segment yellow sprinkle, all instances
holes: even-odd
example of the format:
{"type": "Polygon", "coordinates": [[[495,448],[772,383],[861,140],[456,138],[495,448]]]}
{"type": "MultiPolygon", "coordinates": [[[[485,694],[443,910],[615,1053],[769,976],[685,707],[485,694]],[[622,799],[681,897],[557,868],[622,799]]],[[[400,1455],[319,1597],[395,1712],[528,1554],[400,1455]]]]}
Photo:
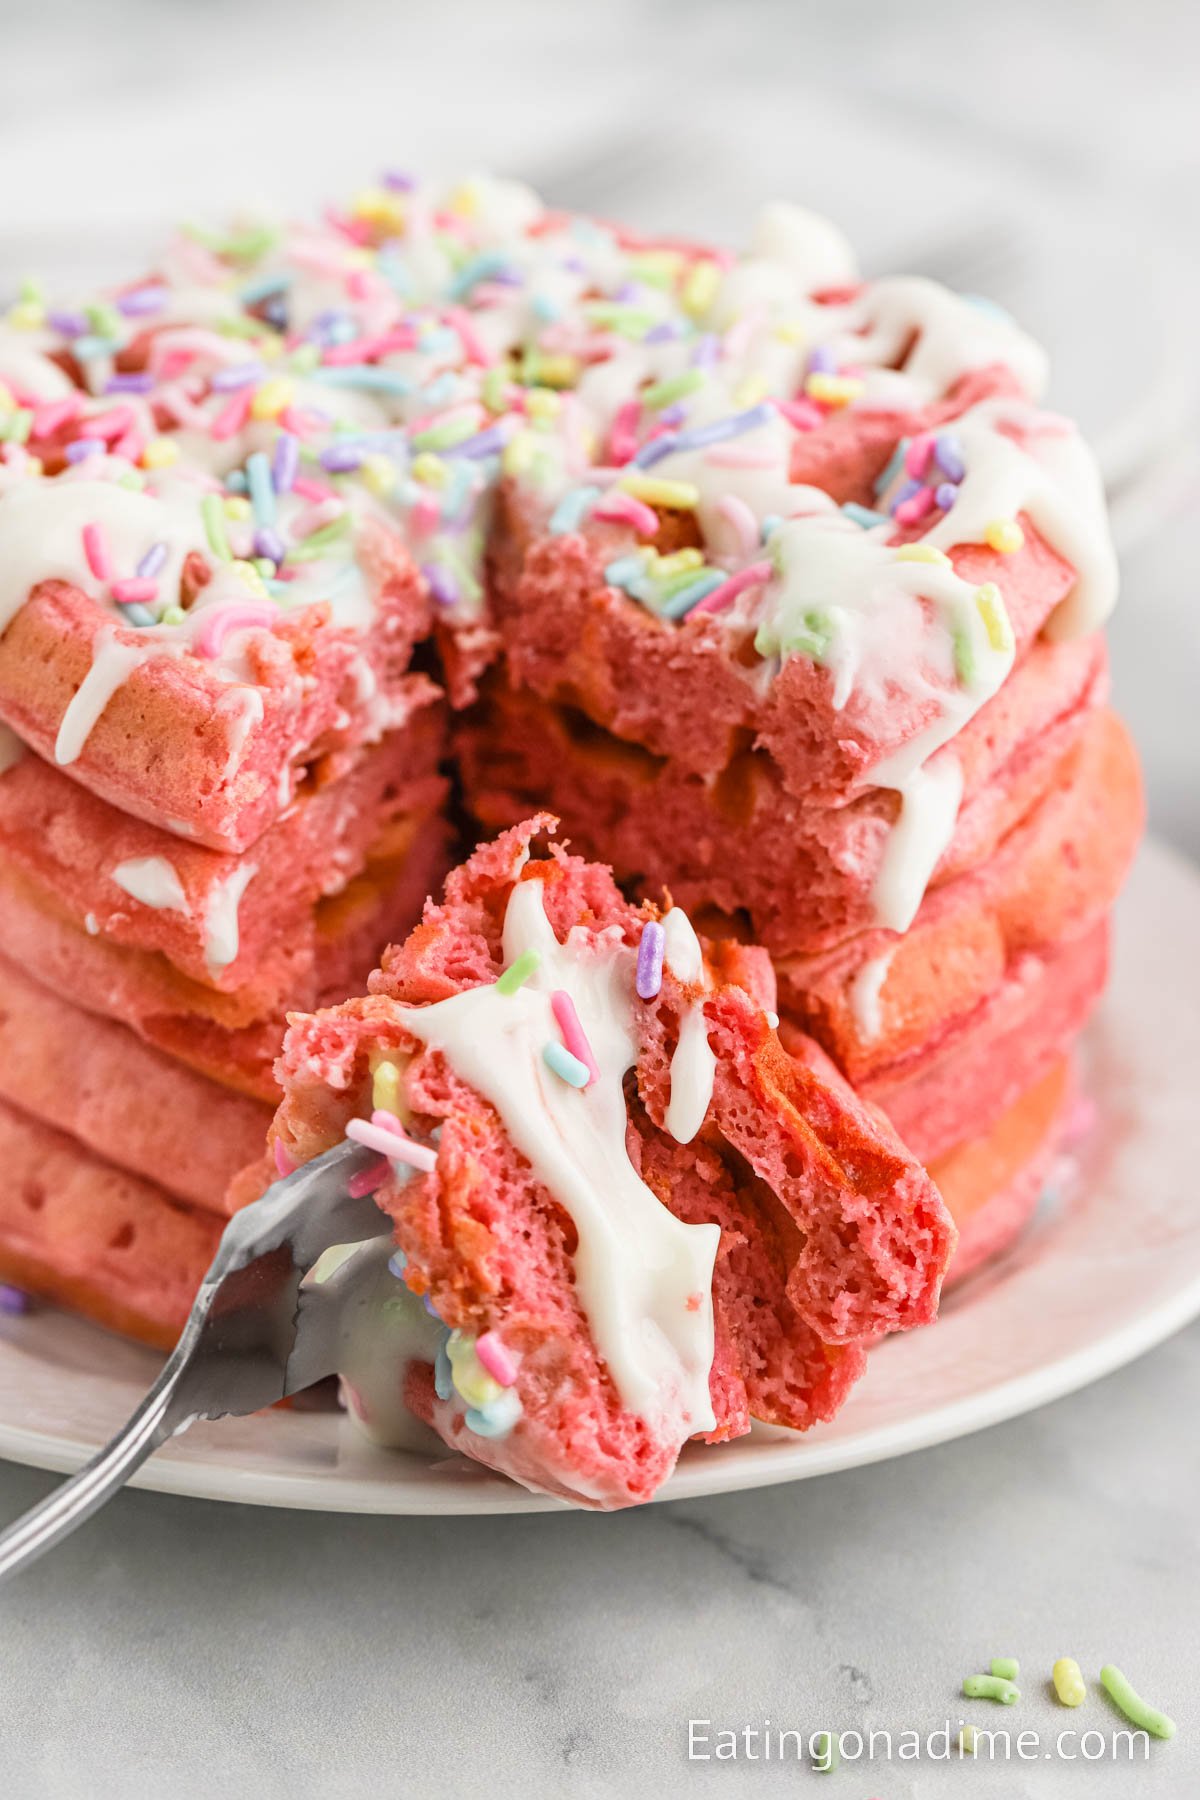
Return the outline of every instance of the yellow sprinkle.
{"type": "Polygon", "coordinates": [[[256,597],[267,598],[267,592],[260,573],[252,562],[234,558],[230,565],[231,570],[241,578],[247,587],[256,597]]]}
{"type": "Polygon", "coordinates": [[[533,468],[537,458],[539,446],[533,434],[526,431],[517,433],[504,448],[501,458],[502,471],[507,475],[517,477],[529,474],[533,468]]]}
{"type": "Polygon", "coordinates": [[[741,408],[756,406],[764,399],[769,390],[766,378],[760,374],[747,375],[737,386],[734,395],[735,404],[741,408]]]}
{"type": "Polygon", "coordinates": [[[1015,640],[1010,621],[999,588],[993,583],[985,583],[976,591],[975,602],[985,626],[990,647],[995,651],[1006,654],[1015,649],[1015,640]]]}
{"type": "Polygon", "coordinates": [[[284,339],[273,336],[268,337],[259,337],[254,340],[255,353],[264,361],[276,361],[284,354],[284,339]]]}
{"type": "Polygon", "coordinates": [[[479,211],[479,196],[475,184],[463,183],[451,195],[449,201],[449,210],[460,217],[468,219],[476,217],[479,211]]]}
{"type": "Polygon", "coordinates": [[[430,451],[423,451],[414,458],[411,467],[412,478],[425,485],[438,488],[445,486],[449,473],[446,463],[441,457],[430,451]]]}
{"type": "Polygon", "coordinates": [[[405,210],[399,195],[381,188],[364,189],[355,199],[353,205],[354,216],[374,224],[378,224],[402,232],[406,222],[405,210]]]}
{"type": "Polygon", "coordinates": [[[156,469],[169,467],[178,460],[179,452],[177,444],[171,438],[160,436],[149,440],[145,446],[140,459],[144,467],[156,469]]]}
{"type": "Polygon", "coordinates": [[[863,390],[863,382],[857,378],[815,371],[806,378],[805,393],[813,400],[826,405],[843,406],[858,398],[863,390]]]}
{"type": "Polygon", "coordinates": [[[11,391],[6,384],[0,381],[0,411],[11,411],[16,409],[17,403],[11,391]]]}
{"type": "Polygon", "coordinates": [[[28,455],[23,468],[23,473],[28,476],[33,477],[41,476],[44,471],[44,466],[41,458],[33,455],[28,455]]]}
{"type": "Polygon", "coordinates": [[[1023,530],[1015,520],[1000,519],[989,522],[985,528],[984,537],[988,546],[999,554],[1013,554],[1021,549],[1025,541],[1023,530]]]}
{"type": "Polygon", "coordinates": [[[291,404],[295,391],[294,383],[288,378],[280,376],[272,378],[260,385],[254,395],[250,410],[254,420],[267,420],[275,418],[291,404]]]}
{"type": "Polygon", "coordinates": [[[950,566],[950,558],[941,550],[934,546],[922,543],[911,543],[897,548],[894,553],[895,559],[899,561],[923,563],[950,566]]]}
{"type": "Polygon", "coordinates": [[[453,1330],[447,1342],[447,1354],[450,1361],[455,1389],[470,1407],[479,1408],[486,1406],[498,1398],[503,1391],[499,1384],[485,1371],[476,1354],[474,1338],[453,1330]]]}
{"type": "Polygon", "coordinates": [[[392,492],[395,485],[396,473],[395,467],[387,457],[379,455],[368,455],[361,466],[360,475],[369,491],[381,498],[385,498],[392,492]]]}
{"type": "Polygon", "coordinates": [[[697,547],[686,547],[664,556],[651,551],[652,566],[656,575],[666,578],[674,574],[703,566],[704,562],[704,555],[697,547]]]}
{"type": "Polygon", "coordinates": [[[650,505],[679,510],[694,510],[698,504],[700,496],[697,486],[691,483],[661,479],[638,472],[623,476],[618,485],[621,489],[650,505]]]}
{"type": "Polygon", "coordinates": [[[1064,1657],[1057,1660],[1053,1666],[1052,1674],[1053,1684],[1059,1701],[1065,1706],[1076,1707],[1084,1701],[1087,1692],[1080,1668],[1076,1660],[1069,1657],[1064,1657]]]}
{"type": "Polygon", "coordinates": [[[777,340],[786,344],[798,347],[803,345],[807,340],[807,333],[802,325],[797,321],[786,321],[776,326],[774,334],[777,340]]]}
{"type": "Polygon", "coordinates": [[[250,501],[243,496],[235,495],[230,495],[225,497],[223,504],[226,515],[229,519],[242,522],[249,520],[252,516],[252,507],[250,501]]]}
{"type": "Polygon", "coordinates": [[[186,620],[186,615],[183,609],[176,605],[166,607],[160,617],[159,623],[170,625],[182,624],[186,620]]]}
{"type": "Polygon", "coordinates": [[[563,406],[560,394],[548,387],[535,387],[527,391],[526,400],[526,409],[530,417],[536,420],[550,420],[557,416],[563,406]]]}
{"type": "Polygon", "coordinates": [[[580,371],[580,364],[577,358],[563,354],[543,354],[539,356],[537,364],[538,385],[556,389],[570,388],[577,381],[580,371]]]}
{"type": "Polygon", "coordinates": [[[9,309],[6,315],[6,322],[16,330],[38,330],[45,324],[46,312],[44,305],[37,301],[27,300],[18,302],[9,309]]]}
{"type": "Polygon", "coordinates": [[[706,258],[695,263],[689,272],[683,286],[681,298],[684,309],[690,316],[697,317],[706,312],[715,298],[720,282],[720,271],[716,262],[706,258]]]}
{"type": "Polygon", "coordinates": [[[396,1062],[386,1059],[379,1062],[374,1070],[372,1096],[374,1110],[382,1110],[400,1116],[401,1092],[400,1069],[396,1062]]]}

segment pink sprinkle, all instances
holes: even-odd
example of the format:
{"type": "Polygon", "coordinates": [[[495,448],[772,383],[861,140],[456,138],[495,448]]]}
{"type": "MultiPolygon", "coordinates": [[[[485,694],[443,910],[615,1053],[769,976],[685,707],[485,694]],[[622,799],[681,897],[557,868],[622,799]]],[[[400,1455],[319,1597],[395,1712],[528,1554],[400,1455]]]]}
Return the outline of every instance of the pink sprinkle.
{"type": "Polygon", "coordinates": [[[83,438],[110,441],[120,436],[136,424],[136,416],[130,407],[123,406],[110,409],[87,420],[80,426],[79,435],[83,438]]]}
{"type": "Polygon", "coordinates": [[[765,316],[765,306],[760,303],[748,308],[726,331],[723,341],[723,355],[732,360],[738,359],[746,348],[754,333],[759,327],[765,316]]]}
{"type": "Polygon", "coordinates": [[[934,448],[935,434],[930,431],[919,434],[912,439],[904,455],[904,470],[909,477],[918,480],[923,480],[934,448]]]}
{"type": "Polygon", "coordinates": [[[446,323],[454,329],[458,335],[469,363],[482,367],[492,366],[496,359],[488,350],[476,330],[468,313],[465,308],[455,306],[446,309],[445,316],[446,323]]]}
{"type": "Polygon", "coordinates": [[[227,637],[234,630],[268,628],[276,622],[279,616],[276,607],[265,604],[230,602],[207,610],[201,614],[201,627],[194,640],[194,647],[200,655],[213,659],[219,654],[227,637]]]}
{"type": "Polygon", "coordinates": [[[641,411],[641,403],[634,398],[622,404],[615,416],[609,439],[609,454],[614,465],[624,465],[633,457],[638,447],[636,428],[641,411]]]}
{"type": "Polygon", "coordinates": [[[292,490],[302,498],[318,504],[336,497],[332,489],[324,483],[310,477],[299,475],[292,481],[292,490]]]}
{"type": "Polygon", "coordinates": [[[248,417],[253,397],[253,391],[249,386],[235,392],[214,418],[209,428],[211,438],[218,442],[225,441],[237,434],[244,426],[248,417]]]}
{"type": "Polygon", "coordinates": [[[351,1198],[365,1197],[376,1192],[388,1175],[390,1166],[385,1156],[380,1158],[350,1178],[347,1184],[347,1192],[351,1198]]]}
{"type": "Polygon", "coordinates": [[[825,415],[819,408],[807,399],[797,399],[791,401],[775,400],[774,404],[782,416],[796,429],[806,431],[817,429],[824,423],[825,415]]]}
{"type": "Polygon", "coordinates": [[[769,581],[774,572],[772,563],[767,559],[752,564],[732,576],[702,599],[693,609],[693,613],[716,613],[724,610],[746,589],[769,581]]]}
{"type": "Polygon", "coordinates": [[[367,271],[362,270],[351,271],[346,280],[346,288],[348,296],[354,300],[361,301],[368,299],[370,294],[370,286],[367,271]]]}
{"type": "Polygon", "coordinates": [[[287,1150],[281,1139],[275,1138],[273,1149],[275,1165],[280,1175],[285,1177],[293,1172],[299,1166],[287,1150]]]}
{"type": "Polygon", "coordinates": [[[476,1355],[487,1373],[503,1387],[508,1388],[515,1384],[518,1372],[518,1364],[495,1331],[487,1331],[477,1339],[475,1346],[476,1355]]]}
{"type": "Polygon", "coordinates": [[[376,1111],[370,1120],[352,1119],[347,1126],[346,1134],[351,1140],[377,1152],[391,1160],[404,1162],[423,1172],[432,1171],[436,1166],[436,1152],[413,1141],[404,1134],[394,1115],[376,1111]],[[392,1121],[386,1127],[378,1122],[383,1118],[392,1121]]]}
{"type": "Polygon", "coordinates": [[[565,1048],[589,1069],[589,1080],[585,1087],[590,1085],[599,1078],[599,1069],[589,1042],[579,1020],[573,999],[566,990],[555,990],[551,996],[551,1008],[562,1035],[565,1048]]]}
{"type": "Polygon", "coordinates": [[[597,519],[629,524],[642,536],[653,537],[659,528],[659,517],[652,508],[631,494],[618,491],[609,495],[594,507],[592,516],[597,519]]]}
{"type": "Polygon", "coordinates": [[[893,516],[898,525],[905,526],[918,523],[933,508],[935,500],[934,490],[927,486],[921,488],[907,500],[895,507],[893,516]]]}
{"type": "Polygon", "coordinates": [[[717,510],[735,532],[739,540],[739,546],[747,555],[757,548],[759,540],[759,527],[752,510],[744,499],[733,493],[728,493],[719,500],[717,510]]]}
{"type": "Polygon", "coordinates": [[[139,462],[145,447],[145,439],[137,430],[130,430],[113,447],[113,454],[126,460],[131,463],[139,462]]]}
{"type": "Polygon", "coordinates": [[[45,404],[35,410],[32,435],[39,438],[49,436],[76,416],[82,404],[82,396],[72,395],[62,400],[45,404]]]}
{"type": "Polygon", "coordinates": [[[111,579],[112,567],[106,539],[101,525],[94,521],[85,525],[82,530],[83,549],[90,572],[99,581],[106,582],[111,579]]]}
{"type": "Polygon", "coordinates": [[[153,602],[157,596],[157,583],[151,578],[128,577],[114,582],[111,590],[114,599],[121,605],[144,604],[153,602]]]}
{"type": "Polygon", "coordinates": [[[412,529],[421,536],[434,530],[439,520],[440,504],[437,494],[423,493],[411,509],[410,518],[412,529]]]}

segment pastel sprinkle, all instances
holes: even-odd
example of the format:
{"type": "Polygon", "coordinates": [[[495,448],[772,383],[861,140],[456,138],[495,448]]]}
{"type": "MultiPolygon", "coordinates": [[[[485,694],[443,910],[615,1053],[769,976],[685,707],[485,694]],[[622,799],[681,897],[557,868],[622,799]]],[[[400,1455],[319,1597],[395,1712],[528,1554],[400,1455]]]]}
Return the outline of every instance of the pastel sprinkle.
{"type": "Polygon", "coordinates": [[[19,1316],[31,1311],[31,1300],[26,1292],[10,1284],[0,1282],[0,1314],[11,1316],[19,1316]]]}
{"type": "Polygon", "coordinates": [[[935,503],[939,510],[946,512],[950,511],[957,502],[959,490],[957,485],[949,482],[942,482],[934,490],[935,503]]]}
{"type": "Polygon", "coordinates": [[[543,1049],[543,1060],[552,1071],[573,1088],[581,1089],[587,1086],[591,1078],[588,1066],[556,1040],[549,1040],[543,1049]]]}
{"type": "Polygon", "coordinates": [[[1019,1677],[1019,1661],[1015,1658],[1000,1657],[992,1659],[989,1666],[991,1675],[1014,1683],[1019,1677]]]}
{"type": "Polygon", "coordinates": [[[678,510],[694,510],[699,503],[700,493],[695,484],[650,477],[640,473],[629,473],[621,477],[621,488],[649,505],[678,510]]]}
{"type": "Polygon", "coordinates": [[[990,1675],[978,1674],[965,1677],[962,1686],[963,1694],[969,1698],[984,1698],[994,1700],[1005,1705],[1015,1704],[1020,1697],[1020,1693],[1016,1686],[1010,1681],[990,1675]]]}
{"type": "Polygon", "coordinates": [[[347,1183],[347,1191],[351,1198],[359,1198],[366,1197],[376,1192],[386,1179],[391,1166],[385,1157],[380,1156],[365,1168],[350,1177],[347,1183]]]}
{"type": "Polygon", "coordinates": [[[999,653],[1008,654],[1015,648],[1015,639],[1010,621],[999,588],[993,583],[985,583],[975,593],[975,603],[984,623],[989,643],[992,649],[999,653]]]}
{"type": "Polygon", "coordinates": [[[436,1152],[408,1138],[401,1128],[399,1120],[385,1126],[378,1124],[379,1119],[388,1116],[378,1112],[373,1115],[372,1120],[352,1119],[346,1127],[346,1136],[352,1140],[393,1160],[407,1164],[423,1172],[431,1172],[436,1166],[436,1152]]]}
{"type": "Polygon", "coordinates": [[[401,1248],[397,1247],[390,1256],[387,1265],[389,1272],[399,1279],[405,1275],[408,1265],[408,1258],[406,1254],[401,1248]]]}
{"type": "Polygon", "coordinates": [[[521,1402],[514,1390],[508,1389],[484,1409],[469,1408],[465,1415],[466,1428],[477,1436],[494,1439],[506,1436],[520,1418],[522,1410],[521,1402]]]}
{"type": "Polygon", "coordinates": [[[738,540],[739,548],[745,553],[750,553],[757,547],[759,530],[758,523],[748,503],[740,496],[731,492],[722,496],[718,503],[717,512],[728,523],[738,540]]]}
{"type": "Polygon", "coordinates": [[[876,526],[890,522],[888,515],[860,505],[854,502],[844,502],[841,508],[842,512],[856,524],[865,529],[870,529],[876,526]]]}
{"type": "Polygon", "coordinates": [[[95,521],[91,521],[82,528],[83,549],[89,570],[97,580],[105,582],[111,580],[112,568],[107,542],[102,525],[95,521]]]}
{"type": "Polygon", "coordinates": [[[564,989],[554,990],[551,996],[551,1009],[561,1032],[566,1049],[587,1069],[589,1083],[598,1079],[599,1069],[587,1037],[579,1020],[572,996],[564,989]]]}
{"type": "Polygon", "coordinates": [[[641,397],[643,405],[652,410],[659,410],[677,400],[692,394],[705,385],[708,378],[702,369],[695,368],[653,384],[644,390],[641,397]]]}
{"type": "Polygon", "coordinates": [[[933,490],[927,486],[918,488],[916,492],[895,504],[892,510],[896,522],[902,526],[906,526],[917,523],[931,510],[934,504],[933,490]]]}
{"type": "Polygon", "coordinates": [[[960,440],[954,433],[947,431],[939,432],[934,443],[933,457],[938,466],[950,482],[959,483],[965,478],[966,466],[960,440]]]}
{"type": "Polygon", "coordinates": [[[511,1387],[516,1382],[518,1374],[518,1363],[495,1331],[487,1331],[477,1339],[475,1346],[476,1355],[489,1375],[504,1388],[511,1387]]]}
{"type": "Polygon", "coordinates": [[[576,531],[590,508],[600,496],[601,490],[594,486],[581,486],[570,491],[558,502],[549,520],[549,530],[552,535],[562,535],[576,531]]]}
{"type": "Polygon", "coordinates": [[[1137,1694],[1121,1671],[1112,1664],[1105,1664],[1100,1673],[1101,1684],[1122,1713],[1137,1727],[1160,1739],[1171,1739],[1176,1733],[1176,1723],[1162,1712],[1150,1706],[1137,1694]]]}
{"type": "Polygon", "coordinates": [[[230,561],[232,557],[226,530],[226,517],[221,499],[217,494],[207,494],[202,499],[201,510],[206,536],[210,549],[219,560],[230,561]]]}
{"type": "Polygon", "coordinates": [[[694,610],[698,613],[717,613],[725,609],[746,590],[768,582],[774,574],[774,565],[768,560],[761,560],[753,563],[722,582],[699,601],[694,610]]]}
{"type": "Polygon", "coordinates": [[[636,969],[636,992],[640,998],[647,1001],[656,997],[661,989],[664,952],[665,948],[665,932],[662,924],[656,921],[648,921],[643,928],[639,944],[636,969]]]}
{"type": "Polygon", "coordinates": [[[952,566],[950,557],[938,547],[922,542],[900,545],[894,549],[894,560],[902,562],[924,563],[947,567],[952,566]]]}
{"type": "Polygon", "coordinates": [[[1087,1689],[1078,1662],[1069,1656],[1057,1659],[1053,1666],[1052,1679],[1056,1694],[1061,1704],[1070,1707],[1077,1707],[1086,1699],[1087,1689]]]}
{"type": "Polygon", "coordinates": [[[593,517],[599,520],[630,524],[641,536],[654,536],[659,528],[659,518],[652,508],[629,492],[617,489],[593,507],[593,517]]]}
{"type": "Polygon", "coordinates": [[[835,1772],[840,1762],[840,1745],[837,1735],[827,1731],[821,1731],[813,1734],[812,1745],[813,1766],[816,1772],[825,1773],[835,1772]]]}
{"type": "Polygon", "coordinates": [[[700,603],[714,596],[717,590],[724,585],[720,571],[706,570],[672,589],[660,606],[660,610],[665,617],[676,619],[684,617],[699,607],[700,603]]]}
{"type": "Polygon", "coordinates": [[[122,606],[145,605],[153,602],[157,596],[157,583],[153,580],[134,577],[119,580],[113,583],[111,590],[114,600],[122,606]]]}
{"type": "Polygon", "coordinates": [[[818,372],[808,376],[805,382],[805,393],[811,399],[821,404],[837,407],[848,405],[862,394],[864,386],[863,380],[853,377],[832,375],[818,372]]]}
{"type": "Polygon", "coordinates": [[[161,572],[167,560],[168,550],[166,543],[162,541],[156,541],[146,552],[136,566],[136,573],[139,578],[151,580],[161,572]]]}
{"type": "Polygon", "coordinates": [[[971,1725],[966,1725],[961,1728],[958,1735],[958,1743],[960,1754],[975,1755],[977,1740],[977,1728],[971,1725]]]}
{"type": "Polygon", "coordinates": [[[398,1065],[390,1059],[383,1059],[377,1065],[372,1076],[372,1100],[373,1110],[382,1110],[398,1116],[401,1102],[401,1073],[398,1065]]]}
{"type": "Polygon", "coordinates": [[[259,525],[269,527],[274,525],[276,516],[276,493],[273,480],[270,461],[263,451],[255,451],[246,460],[246,475],[249,494],[254,516],[259,525]]]}
{"type": "Polygon", "coordinates": [[[201,625],[194,641],[195,648],[200,655],[213,659],[219,655],[230,632],[240,630],[270,628],[280,616],[273,605],[234,601],[205,610],[201,615],[201,625]]]}
{"type": "Polygon", "coordinates": [[[1024,532],[1016,520],[1001,519],[992,521],[987,524],[984,531],[984,539],[988,546],[999,554],[1007,555],[1015,553],[1021,549],[1024,543],[1024,532]]]}
{"type": "Polygon", "coordinates": [[[496,989],[499,994],[506,996],[514,994],[529,980],[541,963],[541,955],[536,951],[531,949],[523,952],[501,975],[496,983],[496,989]]]}

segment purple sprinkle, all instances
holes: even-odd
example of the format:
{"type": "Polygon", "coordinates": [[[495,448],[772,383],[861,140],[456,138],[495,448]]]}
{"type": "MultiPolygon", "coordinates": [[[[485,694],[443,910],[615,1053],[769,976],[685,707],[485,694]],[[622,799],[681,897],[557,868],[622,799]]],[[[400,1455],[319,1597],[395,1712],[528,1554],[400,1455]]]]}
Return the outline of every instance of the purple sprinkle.
{"type": "Polygon", "coordinates": [[[18,1316],[27,1313],[31,1308],[30,1298],[24,1291],[8,1284],[0,1284],[0,1314],[18,1316]]]}
{"type": "Polygon", "coordinates": [[[118,298],[116,302],[117,310],[128,317],[140,317],[160,311],[167,302],[167,289],[161,286],[147,286],[132,291],[118,298]]]}
{"type": "Polygon", "coordinates": [[[664,321],[657,324],[647,331],[642,341],[647,344],[655,344],[672,341],[678,336],[678,331],[674,324],[669,321],[664,321]]]}
{"type": "Polygon", "coordinates": [[[422,1296],[422,1303],[427,1313],[434,1319],[439,1319],[439,1316],[433,1304],[429,1295],[426,1294],[422,1296]]]}
{"type": "Polygon", "coordinates": [[[272,461],[272,479],[277,495],[291,490],[299,467],[299,444],[295,436],[287,432],[282,432],[277,440],[272,461]]]}
{"type": "Polygon", "coordinates": [[[674,452],[678,441],[675,434],[668,432],[663,435],[653,439],[639,449],[633,459],[633,465],[640,469],[648,469],[674,452]]]}
{"type": "Polygon", "coordinates": [[[220,369],[214,373],[210,383],[212,390],[217,392],[232,391],[257,383],[263,376],[263,365],[256,360],[220,369]]]}
{"type": "Polygon", "coordinates": [[[659,922],[648,922],[643,928],[638,950],[636,976],[636,990],[640,998],[647,1000],[654,998],[661,990],[663,961],[665,944],[665,930],[659,922]]]}
{"type": "Polygon", "coordinates": [[[695,451],[743,434],[769,422],[775,416],[775,409],[766,401],[754,407],[681,433],[676,438],[674,448],[679,451],[695,451]]]}
{"type": "Polygon", "coordinates": [[[67,337],[75,337],[83,335],[89,330],[89,324],[86,315],[81,312],[62,310],[52,310],[47,315],[47,321],[54,330],[67,337]]]}
{"type": "Polygon", "coordinates": [[[933,453],[935,462],[952,483],[961,482],[967,472],[960,439],[953,432],[943,431],[938,434],[935,440],[933,453]]]}
{"type": "Polygon", "coordinates": [[[672,428],[677,427],[683,423],[687,416],[687,407],[681,402],[677,402],[658,412],[658,424],[672,428]]]}
{"type": "Polygon", "coordinates": [[[154,579],[160,573],[167,559],[168,552],[166,543],[161,540],[151,545],[138,564],[135,571],[139,579],[154,579]]]}
{"type": "Polygon", "coordinates": [[[618,303],[624,305],[632,305],[637,301],[642,291],[640,285],[631,281],[625,281],[618,286],[612,297],[618,303]]]}
{"type": "Polygon", "coordinates": [[[691,357],[692,366],[708,369],[718,361],[720,353],[720,341],[717,335],[712,333],[706,333],[701,336],[691,357]]]}
{"type": "Polygon", "coordinates": [[[256,530],[253,540],[253,545],[256,556],[268,559],[277,565],[282,562],[286,554],[286,547],[278,532],[273,527],[263,526],[256,530]]]}
{"type": "Polygon", "coordinates": [[[815,373],[835,374],[837,370],[837,362],[831,350],[825,346],[818,346],[809,354],[806,365],[806,372],[810,374],[815,373]]]}
{"type": "Polygon", "coordinates": [[[450,573],[439,564],[427,563],[421,566],[421,572],[427,583],[436,602],[443,606],[451,606],[457,603],[459,596],[458,588],[450,573]]]}
{"type": "Polygon", "coordinates": [[[456,445],[448,447],[441,454],[447,457],[463,457],[474,460],[500,453],[504,448],[508,438],[508,428],[498,423],[456,445]]]}
{"type": "Polygon", "coordinates": [[[136,393],[140,394],[150,392],[154,386],[154,376],[148,372],[137,372],[133,373],[115,374],[105,382],[105,392],[110,394],[123,393],[136,393]]]}
{"type": "Polygon", "coordinates": [[[81,462],[92,456],[105,454],[105,446],[99,439],[75,439],[65,447],[64,454],[67,461],[73,464],[81,462]]]}
{"type": "Polygon", "coordinates": [[[364,461],[364,452],[357,444],[348,443],[332,444],[320,453],[319,461],[322,467],[332,473],[346,473],[358,469],[364,461]]]}
{"type": "Polygon", "coordinates": [[[903,483],[891,501],[889,511],[894,515],[897,509],[921,490],[924,484],[919,480],[912,478],[907,478],[903,483]]]}
{"type": "Polygon", "coordinates": [[[935,494],[935,502],[938,508],[944,512],[950,510],[954,505],[958,497],[958,486],[951,482],[943,482],[936,487],[935,494]]]}
{"type": "Polygon", "coordinates": [[[401,170],[389,169],[384,171],[382,178],[383,185],[391,191],[400,192],[412,192],[416,186],[414,178],[408,173],[401,170]]]}

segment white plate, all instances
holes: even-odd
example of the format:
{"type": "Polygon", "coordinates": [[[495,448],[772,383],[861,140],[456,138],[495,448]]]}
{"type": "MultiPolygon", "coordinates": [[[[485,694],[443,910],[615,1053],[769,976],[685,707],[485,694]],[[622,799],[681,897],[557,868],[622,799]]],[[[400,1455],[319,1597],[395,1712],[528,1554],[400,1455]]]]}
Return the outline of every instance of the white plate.
{"type": "MultiPolygon", "coordinates": [[[[1200,1313],[1200,1209],[1195,1192],[1200,1113],[1195,1098],[1200,1077],[1200,875],[1171,852],[1147,845],[1119,910],[1118,952],[1112,987],[1086,1038],[1089,1084],[1100,1118],[1068,1188],[1043,1210],[1014,1252],[949,1296],[936,1327],[887,1341],[873,1354],[869,1371],[836,1421],[802,1436],[766,1428],[719,1450],[690,1446],[660,1498],[685,1498],[800,1479],[917,1450],[1015,1416],[1095,1380],[1149,1349],[1200,1313]]],[[[251,1419],[199,1425],[164,1449],[135,1477],[135,1485],[205,1498],[336,1511],[407,1514],[517,1512],[558,1507],[456,1457],[425,1458],[377,1451],[338,1414],[275,1412],[251,1419]]],[[[120,1426],[154,1376],[156,1358],[68,1317],[45,1310],[3,1323],[0,1332],[0,1456],[46,1468],[74,1469],[120,1426]]]]}

